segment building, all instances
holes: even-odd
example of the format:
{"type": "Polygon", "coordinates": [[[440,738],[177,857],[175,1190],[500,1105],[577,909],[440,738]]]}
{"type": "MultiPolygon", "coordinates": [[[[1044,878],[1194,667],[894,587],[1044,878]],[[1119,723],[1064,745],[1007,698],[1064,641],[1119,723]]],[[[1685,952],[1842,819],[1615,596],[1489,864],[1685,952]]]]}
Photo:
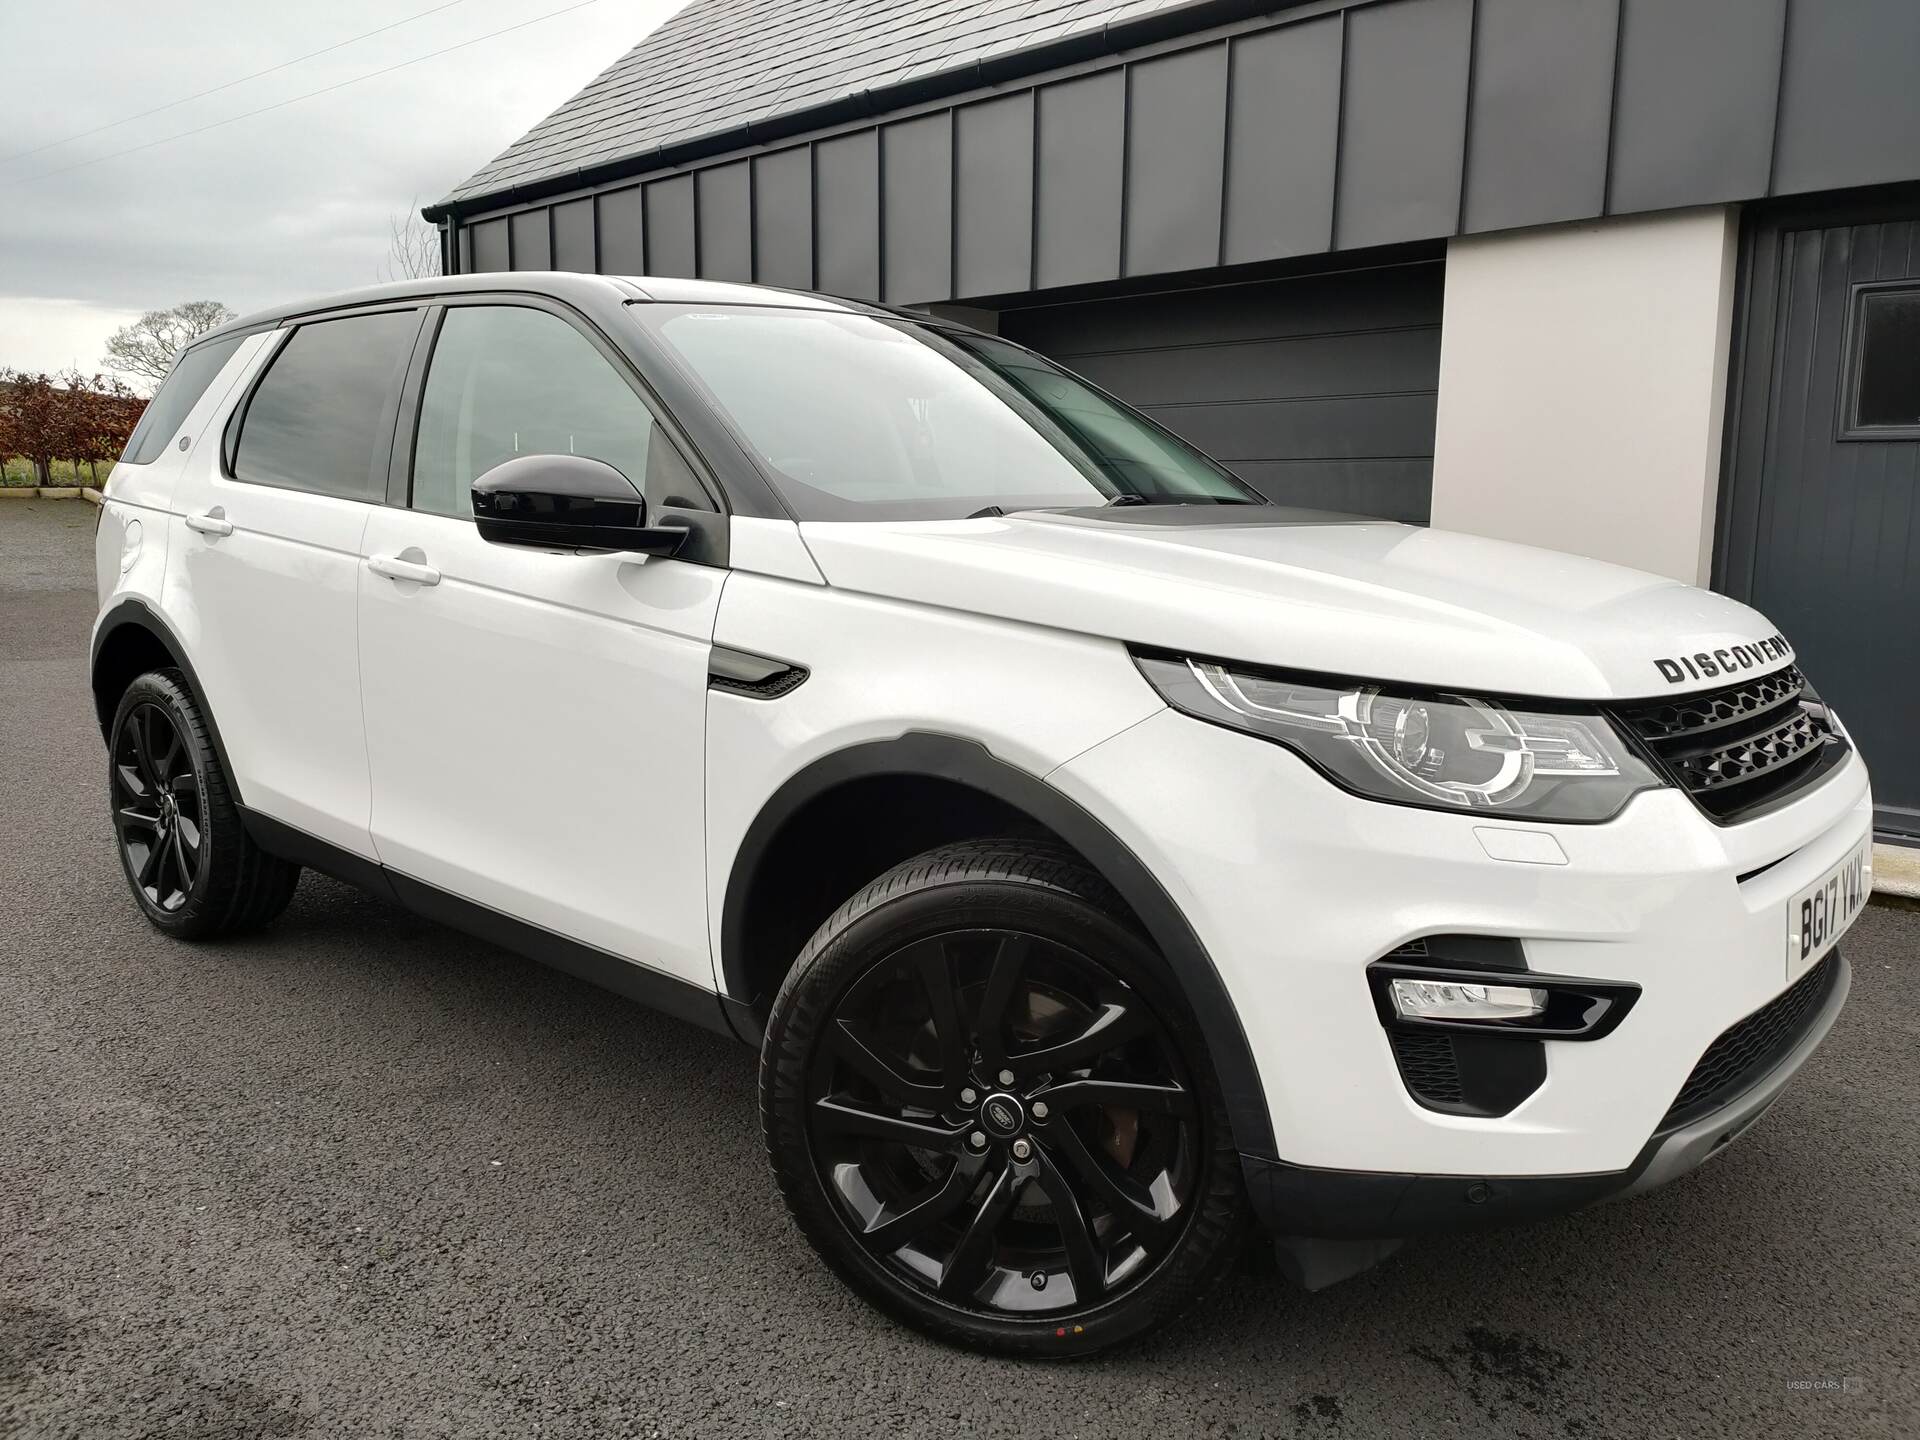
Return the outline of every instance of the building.
{"type": "Polygon", "coordinates": [[[1782,626],[1874,765],[1883,831],[1920,839],[1920,403],[1920,3],[1909,0],[994,0],[697,0],[433,208],[448,270],[575,269],[752,280],[953,313],[1058,357],[1195,440],[1276,500],[1429,522],[1601,556],[1719,588],[1758,605],[1782,626]]]}

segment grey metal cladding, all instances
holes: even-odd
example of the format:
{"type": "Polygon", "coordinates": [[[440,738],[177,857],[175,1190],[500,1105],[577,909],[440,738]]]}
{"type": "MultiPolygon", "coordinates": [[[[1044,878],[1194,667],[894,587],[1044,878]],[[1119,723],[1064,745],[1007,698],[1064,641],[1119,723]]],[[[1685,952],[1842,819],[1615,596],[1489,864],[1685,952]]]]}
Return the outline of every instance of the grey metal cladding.
{"type": "Polygon", "coordinates": [[[759,283],[802,289],[813,289],[813,180],[811,147],[804,145],[753,157],[755,278],[759,283]]]}
{"type": "Polygon", "coordinates": [[[697,213],[693,174],[682,174],[645,185],[646,274],[695,278],[698,273],[697,232],[697,213]]]}
{"type": "Polygon", "coordinates": [[[1912,179],[1920,172],[1920,5],[1913,0],[1800,0],[1792,9],[1783,74],[1773,184],[1776,193],[1788,194],[1912,179]]]}
{"type": "Polygon", "coordinates": [[[1787,0],[1623,0],[1608,211],[1615,214],[1749,198],[1767,192],[1787,0]]]}
{"type": "Polygon", "coordinates": [[[1122,70],[1110,70],[1045,86],[1037,94],[1037,170],[1035,182],[1036,288],[1048,288],[1113,279],[1120,275],[1121,223],[1124,176],[1126,77],[1122,70]]]}
{"type": "Polygon", "coordinates": [[[637,185],[601,193],[597,198],[599,210],[599,269],[602,274],[647,274],[642,186],[637,185]]]}
{"type": "Polygon", "coordinates": [[[498,218],[477,223],[470,227],[473,270],[477,272],[505,271],[511,269],[507,218],[498,218]]]}
{"type": "Polygon", "coordinates": [[[509,219],[511,238],[511,263],[514,270],[547,270],[552,268],[547,207],[516,214],[509,219]]]}
{"type": "Polygon", "coordinates": [[[1149,274],[1199,268],[1217,263],[1220,241],[1229,48],[1224,42],[1132,64],[1127,112],[1124,265],[1127,274],[1149,274]]]}
{"type": "Polygon", "coordinates": [[[949,299],[952,293],[953,119],[950,110],[886,126],[881,129],[884,299],[891,304],[912,304],[949,299]]]}
{"type": "Polygon", "coordinates": [[[749,161],[741,160],[730,164],[712,167],[696,172],[696,197],[699,213],[698,236],[698,273],[701,278],[746,282],[753,281],[752,220],[752,194],[749,161]]]}
{"type": "Polygon", "coordinates": [[[1331,247],[1340,101],[1343,20],[1334,15],[1237,38],[1232,44],[1233,68],[1227,146],[1225,229],[1221,260],[1233,264],[1318,252],[1331,247]]]}
{"type": "Polygon", "coordinates": [[[827,294],[868,301],[879,299],[879,173],[877,133],[873,130],[862,130],[815,145],[815,211],[816,287],[827,294]]]}
{"type": "Polygon", "coordinates": [[[591,196],[554,205],[552,209],[552,230],[553,242],[552,269],[594,273],[598,267],[595,246],[595,198],[591,196]]]}
{"type": "Polygon", "coordinates": [[[1615,48],[1621,0],[1479,0],[1468,133],[1469,137],[1462,231],[1475,232],[1597,217],[1604,209],[1615,48]]]}
{"type": "Polygon", "coordinates": [[[1398,0],[1346,11],[1345,77],[1334,239],[1341,249],[1450,235],[1458,225],[1474,0],[1398,0]]]}
{"type": "Polygon", "coordinates": [[[958,297],[979,297],[1023,291],[1031,288],[1033,256],[1034,95],[1030,91],[955,109],[956,204],[954,290],[958,297]]]}

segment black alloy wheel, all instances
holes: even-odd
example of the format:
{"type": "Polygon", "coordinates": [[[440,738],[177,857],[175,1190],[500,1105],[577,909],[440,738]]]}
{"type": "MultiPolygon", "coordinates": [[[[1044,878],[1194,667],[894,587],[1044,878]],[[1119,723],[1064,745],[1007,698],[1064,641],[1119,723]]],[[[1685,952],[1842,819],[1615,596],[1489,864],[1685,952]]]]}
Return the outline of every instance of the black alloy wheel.
{"type": "Polygon", "coordinates": [[[123,716],[114,737],[111,782],[114,822],[127,875],[147,904],[166,914],[184,908],[200,875],[206,819],[203,792],[185,740],[171,715],[154,701],[133,705],[123,716]]]}
{"type": "Polygon", "coordinates": [[[171,935],[189,940],[243,932],[267,924],[284,910],[297,888],[300,866],[263,852],[248,834],[204,714],[180,671],[166,670],[137,675],[119,698],[109,733],[109,796],[118,854],[139,909],[154,926],[171,935]]]}
{"type": "Polygon", "coordinates": [[[959,875],[923,857],[882,878],[824,926],[795,972],[812,971],[824,990],[800,1015],[783,988],[766,1054],[798,1060],[795,1029],[804,1031],[805,1064],[763,1069],[763,1100],[777,1175],[803,1228],[835,1267],[881,1304],[942,1337],[1021,1354],[1080,1354],[1149,1329],[1189,1299],[1216,1271],[1240,1217],[1238,1168],[1209,1072],[1185,1016],[1150,990],[1149,946],[1113,916],[1111,891],[1063,853],[1021,842],[978,842],[934,854],[965,861],[959,875]],[[804,1151],[805,1184],[795,1185],[788,1148],[804,1151]]]}

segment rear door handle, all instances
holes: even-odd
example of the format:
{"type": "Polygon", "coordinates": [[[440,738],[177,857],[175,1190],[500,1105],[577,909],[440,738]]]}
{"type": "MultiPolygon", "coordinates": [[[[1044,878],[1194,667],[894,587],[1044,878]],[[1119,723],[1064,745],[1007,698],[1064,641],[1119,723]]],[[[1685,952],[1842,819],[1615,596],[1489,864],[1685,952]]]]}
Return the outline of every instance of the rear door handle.
{"type": "Polygon", "coordinates": [[[221,537],[231,535],[234,528],[233,524],[225,518],[223,508],[215,507],[209,511],[189,515],[184,519],[187,527],[199,533],[213,537],[221,537]]]}
{"type": "MultiPolygon", "coordinates": [[[[396,581],[406,581],[425,586],[437,585],[441,579],[441,573],[436,569],[418,560],[409,559],[402,556],[375,555],[368,558],[368,566],[374,573],[396,581]]],[[[421,553],[414,549],[413,554],[421,553]]]]}

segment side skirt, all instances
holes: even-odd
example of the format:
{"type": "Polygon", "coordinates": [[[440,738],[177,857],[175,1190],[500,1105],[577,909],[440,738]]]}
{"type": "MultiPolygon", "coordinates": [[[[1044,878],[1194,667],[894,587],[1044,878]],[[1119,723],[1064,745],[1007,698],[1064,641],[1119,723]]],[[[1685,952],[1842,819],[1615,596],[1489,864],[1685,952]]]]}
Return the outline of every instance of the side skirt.
{"type": "Polygon", "coordinates": [[[418,914],[667,1014],[746,1043],[758,1044],[758,1025],[744,1007],[682,979],[508,915],[390,869],[244,806],[240,812],[250,837],[266,852],[339,879],[418,914]]]}

